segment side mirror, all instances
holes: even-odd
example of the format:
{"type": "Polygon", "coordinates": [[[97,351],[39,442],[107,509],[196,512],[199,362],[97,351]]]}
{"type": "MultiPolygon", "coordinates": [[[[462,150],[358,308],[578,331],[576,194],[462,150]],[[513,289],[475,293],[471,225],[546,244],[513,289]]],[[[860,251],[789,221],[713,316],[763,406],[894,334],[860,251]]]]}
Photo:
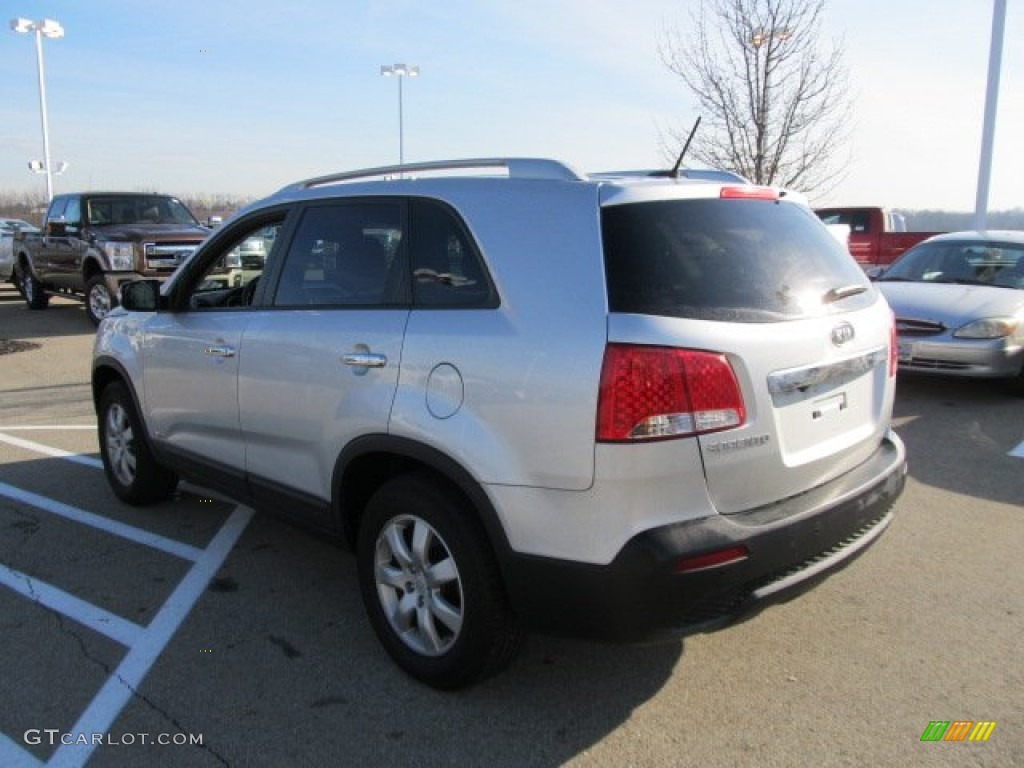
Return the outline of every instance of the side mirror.
{"type": "Polygon", "coordinates": [[[875,281],[881,277],[885,272],[885,268],[880,266],[872,266],[865,270],[866,275],[870,281],[875,281]]]}
{"type": "Polygon", "coordinates": [[[120,303],[123,308],[129,311],[146,312],[156,311],[160,306],[161,296],[160,292],[161,280],[138,280],[122,284],[119,289],[120,293],[120,303]]]}
{"type": "Polygon", "coordinates": [[[47,223],[46,230],[46,234],[51,237],[61,237],[66,236],[67,230],[67,226],[64,219],[52,221],[47,223]]]}

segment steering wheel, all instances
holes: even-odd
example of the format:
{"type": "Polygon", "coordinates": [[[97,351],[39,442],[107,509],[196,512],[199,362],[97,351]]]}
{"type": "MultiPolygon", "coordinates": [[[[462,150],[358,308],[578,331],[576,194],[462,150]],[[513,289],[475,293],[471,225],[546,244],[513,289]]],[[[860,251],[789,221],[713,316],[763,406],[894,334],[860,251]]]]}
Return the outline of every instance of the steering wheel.
{"type": "Polygon", "coordinates": [[[251,306],[253,301],[260,277],[258,275],[243,287],[240,300],[240,306],[251,306]]]}

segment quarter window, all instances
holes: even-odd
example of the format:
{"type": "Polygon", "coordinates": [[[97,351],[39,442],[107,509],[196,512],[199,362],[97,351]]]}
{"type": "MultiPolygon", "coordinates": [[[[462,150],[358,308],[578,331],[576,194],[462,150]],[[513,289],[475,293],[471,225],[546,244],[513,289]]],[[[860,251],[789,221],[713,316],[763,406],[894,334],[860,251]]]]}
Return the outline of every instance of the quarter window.
{"type": "Polygon", "coordinates": [[[414,200],[411,204],[412,232],[412,268],[414,305],[425,307],[492,307],[497,305],[485,270],[475,247],[461,223],[450,209],[438,203],[424,200],[414,200]]]}

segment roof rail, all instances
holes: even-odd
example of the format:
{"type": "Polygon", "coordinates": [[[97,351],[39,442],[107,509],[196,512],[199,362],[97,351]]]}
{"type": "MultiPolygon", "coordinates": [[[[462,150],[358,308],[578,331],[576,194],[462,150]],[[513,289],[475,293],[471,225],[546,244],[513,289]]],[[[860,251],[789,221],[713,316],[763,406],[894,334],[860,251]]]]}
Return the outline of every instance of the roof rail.
{"type": "Polygon", "coordinates": [[[285,187],[281,191],[301,190],[334,183],[374,177],[393,176],[411,173],[469,169],[505,168],[510,178],[542,179],[572,181],[583,181],[587,178],[567,165],[558,161],[544,158],[479,158],[458,160],[422,162],[380,167],[330,174],[297,182],[285,187]]]}

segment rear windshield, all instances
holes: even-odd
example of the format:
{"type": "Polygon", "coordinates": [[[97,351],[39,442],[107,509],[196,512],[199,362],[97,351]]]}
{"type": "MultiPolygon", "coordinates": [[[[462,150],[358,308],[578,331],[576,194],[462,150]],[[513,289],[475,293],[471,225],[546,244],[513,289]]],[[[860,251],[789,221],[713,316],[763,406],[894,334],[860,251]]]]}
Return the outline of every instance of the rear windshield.
{"type": "Polygon", "coordinates": [[[602,208],[602,225],[610,311],[736,322],[767,322],[824,315],[864,307],[874,302],[877,294],[856,262],[811,212],[798,205],[760,200],[702,199],[631,203],[602,208]]]}

